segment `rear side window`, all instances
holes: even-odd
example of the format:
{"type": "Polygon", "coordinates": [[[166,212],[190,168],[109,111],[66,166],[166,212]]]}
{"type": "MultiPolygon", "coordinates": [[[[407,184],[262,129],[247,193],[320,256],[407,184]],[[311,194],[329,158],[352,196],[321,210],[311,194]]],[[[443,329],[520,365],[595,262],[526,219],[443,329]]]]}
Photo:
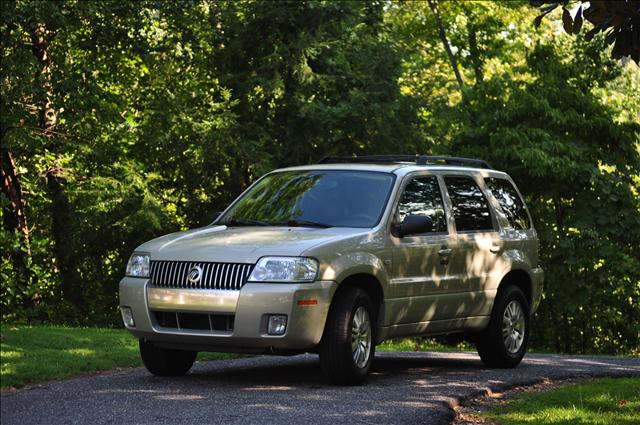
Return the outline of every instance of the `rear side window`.
{"type": "Polygon", "coordinates": [[[493,196],[497,199],[509,222],[514,229],[529,229],[531,225],[529,217],[526,211],[524,203],[518,194],[515,188],[510,181],[500,178],[486,178],[485,181],[493,196]]]}
{"type": "Polygon", "coordinates": [[[438,182],[435,176],[414,177],[405,188],[398,206],[398,218],[401,223],[407,215],[418,215],[429,216],[432,220],[432,232],[435,233],[447,232],[446,221],[443,201],[438,182]]]}
{"type": "Polygon", "coordinates": [[[473,178],[464,176],[447,176],[444,179],[452,204],[454,217],[456,224],[457,231],[461,232],[468,231],[476,231],[493,230],[493,226],[489,206],[487,201],[479,186],[478,186],[473,178]]]}

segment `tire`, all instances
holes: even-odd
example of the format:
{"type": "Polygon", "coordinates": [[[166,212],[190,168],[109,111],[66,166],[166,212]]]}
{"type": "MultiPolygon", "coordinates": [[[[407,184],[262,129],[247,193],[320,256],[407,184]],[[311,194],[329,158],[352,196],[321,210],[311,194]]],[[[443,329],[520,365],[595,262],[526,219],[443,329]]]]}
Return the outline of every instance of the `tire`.
{"type": "Polygon", "coordinates": [[[341,385],[359,385],[364,381],[370,369],[375,353],[375,328],[376,318],[371,300],[365,291],[355,288],[348,288],[335,299],[330,309],[321,343],[319,348],[320,362],[323,373],[331,383],[341,385]]]}
{"type": "Polygon", "coordinates": [[[495,368],[513,368],[519,364],[527,351],[530,329],[530,309],[526,297],[518,287],[510,285],[499,291],[493,308],[489,326],[477,336],[476,344],[478,353],[485,365],[495,368]]]}
{"type": "Polygon", "coordinates": [[[186,374],[190,369],[195,361],[197,353],[196,351],[177,350],[160,348],[148,341],[140,339],[139,342],[140,354],[146,369],[151,373],[158,376],[180,376],[186,374]]]}

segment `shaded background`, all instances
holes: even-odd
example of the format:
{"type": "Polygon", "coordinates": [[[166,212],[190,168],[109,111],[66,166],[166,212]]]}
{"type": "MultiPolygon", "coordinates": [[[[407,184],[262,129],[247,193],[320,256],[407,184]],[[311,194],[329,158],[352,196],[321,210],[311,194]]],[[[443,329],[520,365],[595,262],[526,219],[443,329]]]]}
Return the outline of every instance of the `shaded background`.
{"type": "Polygon", "coordinates": [[[639,353],[640,339],[640,201],[640,71],[632,60],[624,66],[610,57],[605,33],[590,40],[564,33],[561,14],[549,14],[537,29],[532,23],[539,12],[525,2],[422,2],[397,4],[386,2],[193,2],[60,2],[6,1],[1,4],[1,136],[3,173],[0,290],[3,322],[121,326],[117,306],[117,288],[130,252],[141,242],[169,232],[205,225],[253,180],[276,167],[310,163],[328,155],[419,153],[477,156],[512,175],[525,196],[541,239],[541,257],[546,273],[546,296],[534,320],[533,347],[560,352],[639,353]]]}

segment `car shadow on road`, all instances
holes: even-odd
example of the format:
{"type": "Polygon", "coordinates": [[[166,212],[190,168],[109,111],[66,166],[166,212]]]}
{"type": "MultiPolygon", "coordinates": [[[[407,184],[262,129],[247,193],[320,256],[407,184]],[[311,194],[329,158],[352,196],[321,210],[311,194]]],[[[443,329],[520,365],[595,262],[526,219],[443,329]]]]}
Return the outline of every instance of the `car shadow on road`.
{"type": "MultiPolygon", "coordinates": [[[[204,383],[214,381],[218,384],[237,386],[247,386],[255,388],[276,387],[306,387],[323,386],[329,384],[322,374],[317,355],[304,355],[286,358],[270,357],[261,357],[234,361],[222,367],[217,361],[211,362],[198,362],[197,366],[187,376],[178,379],[190,380],[194,382],[204,383]]],[[[476,374],[485,367],[477,357],[467,356],[461,358],[457,356],[448,357],[444,356],[433,357],[421,353],[417,355],[391,355],[386,353],[376,358],[365,384],[384,385],[385,381],[392,378],[397,379],[398,375],[452,374],[476,374]]]]}

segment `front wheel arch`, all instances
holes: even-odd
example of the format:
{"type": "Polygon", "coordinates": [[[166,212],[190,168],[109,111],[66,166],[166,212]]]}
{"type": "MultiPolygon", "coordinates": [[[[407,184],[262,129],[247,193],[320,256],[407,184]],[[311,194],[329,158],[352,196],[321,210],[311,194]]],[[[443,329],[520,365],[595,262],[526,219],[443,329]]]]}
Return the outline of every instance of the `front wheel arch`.
{"type": "Polygon", "coordinates": [[[352,288],[360,289],[366,292],[372,302],[374,309],[374,324],[373,328],[374,334],[374,344],[380,344],[381,328],[383,326],[384,312],[384,293],[383,288],[379,280],[374,275],[363,273],[359,273],[348,276],[339,283],[333,295],[329,311],[334,304],[338,300],[342,293],[352,288]]]}

